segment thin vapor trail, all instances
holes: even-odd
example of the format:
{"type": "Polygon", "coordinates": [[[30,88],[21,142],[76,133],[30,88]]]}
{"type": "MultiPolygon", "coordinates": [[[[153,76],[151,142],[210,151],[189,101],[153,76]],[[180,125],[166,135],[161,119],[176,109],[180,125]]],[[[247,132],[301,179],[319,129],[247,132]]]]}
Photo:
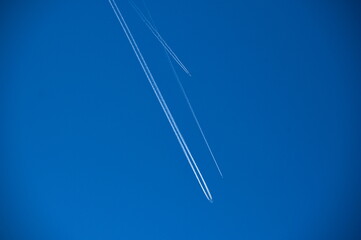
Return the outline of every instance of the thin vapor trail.
{"type": "Polygon", "coordinates": [[[208,200],[212,202],[213,200],[212,196],[204,179],[190,151],[176,123],[163,97],[143,56],[139,49],[135,40],[130,30],[119,9],[114,0],[108,0],[120,24],[123,29],[130,44],[150,84],[164,112],[180,145],[182,149],[203,192],[208,200]]]}
{"type": "Polygon", "coordinates": [[[135,10],[139,16],[146,25],[150,30],[153,34],[167,51],[177,63],[184,71],[187,75],[191,76],[191,74],[188,70],[169,46],[163,38],[159,33],[156,28],[154,28],[152,24],[149,21],[144,15],[142,11],[137,7],[133,1],[129,1],[129,2],[135,10]]]}
{"type": "MultiPolygon", "coordinates": [[[[195,121],[204,141],[212,158],[217,169],[223,179],[223,175],[221,170],[215,157],[206,137],[201,126],[194,110],[182,83],[176,70],[170,58],[169,53],[168,53],[165,48],[165,54],[166,56],[172,71],[176,79],[184,97],[195,121]]],[[[146,5],[144,0],[143,0],[143,4],[147,12],[150,21],[148,20],[154,30],[155,29],[158,33],[158,30],[155,24],[148,8],[146,5]]],[[[146,18],[143,13],[144,18],[146,18]]]]}
{"type": "Polygon", "coordinates": [[[170,58],[168,53],[166,51],[165,53],[167,57],[173,73],[176,79],[184,97],[190,110],[200,132],[205,143],[217,169],[222,178],[223,178],[223,175],[221,170],[216,159],[205,135],[201,126],[194,110],[191,104],[187,94],[180,80],[178,75],[170,58]]]}

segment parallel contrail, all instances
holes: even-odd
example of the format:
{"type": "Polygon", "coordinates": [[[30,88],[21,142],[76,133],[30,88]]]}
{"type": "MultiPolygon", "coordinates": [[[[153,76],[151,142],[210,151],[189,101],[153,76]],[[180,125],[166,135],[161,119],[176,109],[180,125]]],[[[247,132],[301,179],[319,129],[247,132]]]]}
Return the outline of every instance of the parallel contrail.
{"type": "Polygon", "coordinates": [[[135,10],[139,16],[146,25],[150,30],[153,34],[163,46],[166,50],[172,57],[177,63],[184,71],[187,75],[191,76],[191,74],[188,70],[169,46],[163,38],[159,33],[156,28],[153,27],[153,26],[140,10],[135,4],[133,1],[129,1],[129,2],[135,10]]]}
{"type": "Polygon", "coordinates": [[[208,200],[212,202],[213,198],[203,177],[183,137],[164,99],[162,95],[144,58],[138,47],[136,42],[123,17],[119,9],[114,0],[108,0],[120,24],[123,29],[130,44],[150,84],[164,112],[183,151],[202,190],[208,200]]]}
{"type": "MultiPolygon", "coordinates": [[[[194,110],[191,104],[187,94],[181,81],[171,60],[168,52],[166,48],[165,49],[165,54],[167,58],[172,71],[176,79],[184,97],[195,121],[204,141],[212,158],[217,169],[223,179],[223,175],[221,170],[210,146],[201,126],[194,110]]],[[[154,31],[158,32],[158,30],[147,7],[144,1],[143,2],[144,6],[148,14],[148,16],[150,20],[149,21],[137,6],[136,6],[134,2],[130,2],[133,6],[133,8],[137,9],[138,15],[143,16],[143,17],[150,25],[152,30],[153,29],[155,30],[154,31]]]]}

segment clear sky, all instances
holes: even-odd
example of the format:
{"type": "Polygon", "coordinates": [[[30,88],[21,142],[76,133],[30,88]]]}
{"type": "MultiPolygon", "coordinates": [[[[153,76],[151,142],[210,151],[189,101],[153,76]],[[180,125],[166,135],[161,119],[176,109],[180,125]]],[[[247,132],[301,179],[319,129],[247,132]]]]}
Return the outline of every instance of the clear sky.
{"type": "MultiPolygon", "coordinates": [[[[224,175],[223,179],[219,176],[170,68],[162,47],[142,22],[127,1],[116,0],[196,160],[214,198],[213,204],[207,201],[193,174],[170,126],[107,0],[87,1],[14,0],[0,5],[0,239],[71,239],[238,239],[242,240],[285,239],[360,239],[361,165],[361,48],[360,5],[350,1],[223,0],[145,1],[159,32],[191,72],[190,78],[175,64],[178,73],[224,175]]],[[[144,1],[136,0],[136,4],[145,12],[144,1]]]]}

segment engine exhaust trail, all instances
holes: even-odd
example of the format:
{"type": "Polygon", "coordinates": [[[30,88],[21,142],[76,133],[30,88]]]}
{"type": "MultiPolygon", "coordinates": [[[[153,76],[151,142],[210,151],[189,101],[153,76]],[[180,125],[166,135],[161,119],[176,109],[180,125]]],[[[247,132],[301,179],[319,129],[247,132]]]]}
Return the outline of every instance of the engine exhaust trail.
{"type": "MultiPolygon", "coordinates": [[[[215,157],[206,137],[202,128],[200,124],[197,116],[190,101],[178,74],[170,58],[169,52],[164,49],[165,50],[165,54],[173,74],[176,79],[178,84],[185,99],[198,128],[206,145],[209,152],[218,171],[221,177],[223,178],[223,174],[215,157]]],[[[152,27],[156,31],[158,32],[155,22],[154,22],[149,10],[145,3],[145,1],[143,0],[143,4],[146,11],[150,20],[147,20],[152,27]]],[[[138,7],[134,6],[135,7],[140,11],[138,7]]],[[[145,15],[143,13],[144,18],[146,19],[145,15]]],[[[134,2],[133,5],[135,5],[134,2]]]]}
{"type": "Polygon", "coordinates": [[[221,170],[216,159],[210,146],[202,128],[200,124],[196,114],[194,110],[182,83],[181,82],[178,75],[170,58],[168,53],[166,52],[164,53],[167,55],[168,61],[171,67],[173,73],[177,81],[183,95],[191,112],[193,117],[205,143],[209,152],[218,171],[221,177],[223,178],[223,175],[221,170]]]}
{"type": "Polygon", "coordinates": [[[156,96],[165,114],[180,145],[197,180],[204,194],[209,201],[213,203],[213,198],[203,177],[189,149],[175,121],[162,95],[146,62],[141,52],[138,47],[136,42],[126,22],[117,5],[114,0],[108,0],[128,40],[142,68],[156,96]]]}
{"type": "Polygon", "coordinates": [[[128,1],[137,13],[138,15],[146,25],[152,33],[162,45],[166,50],[172,57],[183,70],[187,75],[191,76],[191,74],[185,66],[179,59],[163,38],[159,33],[157,30],[145,16],[141,10],[137,7],[133,1],[128,1]]]}

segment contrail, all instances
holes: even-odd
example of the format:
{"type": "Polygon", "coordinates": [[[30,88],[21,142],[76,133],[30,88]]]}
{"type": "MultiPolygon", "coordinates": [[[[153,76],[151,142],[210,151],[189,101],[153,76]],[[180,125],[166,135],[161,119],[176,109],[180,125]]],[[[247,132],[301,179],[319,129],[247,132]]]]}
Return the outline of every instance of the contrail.
{"type": "Polygon", "coordinates": [[[129,2],[135,10],[139,16],[146,25],[166,50],[172,57],[177,63],[184,71],[187,75],[191,76],[191,74],[188,70],[169,46],[163,38],[159,33],[156,28],[154,28],[152,24],[149,21],[144,15],[141,11],[135,4],[133,1],[129,1],[129,2]]]}
{"type": "Polygon", "coordinates": [[[137,45],[137,44],[127,24],[114,0],[108,0],[120,24],[123,29],[128,40],[142,68],[156,96],[164,112],[181,147],[184,153],[201,188],[207,199],[211,202],[214,200],[203,177],[189,149],[175,121],[163,97],[143,56],[137,45]]]}
{"type": "MultiPolygon", "coordinates": [[[[168,51],[167,52],[165,47],[165,54],[167,58],[172,71],[176,79],[184,97],[195,121],[204,141],[212,158],[217,169],[223,179],[223,175],[221,170],[215,157],[206,137],[201,126],[194,110],[182,83],[180,80],[179,76],[170,58],[168,51]]],[[[136,8],[147,21],[151,26],[154,30],[158,32],[158,30],[153,20],[149,10],[145,4],[143,0],[143,4],[148,14],[150,21],[146,19],[145,15],[141,12],[137,6],[132,2],[133,7],[136,8]]]]}
{"type": "Polygon", "coordinates": [[[185,98],[189,108],[196,123],[198,128],[207,147],[210,154],[213,159],[214,163],[215,164],[218,171],[222,178],[223,178],[223,175],[221,170],[218,164],[209,144],[197,117],[193,108],[191,104],[187,94],[182,84],[171,60],[168,53],[166,51],[165,53],[167,57],[173,73],[176,79],[184,97],[185,98]]]}

